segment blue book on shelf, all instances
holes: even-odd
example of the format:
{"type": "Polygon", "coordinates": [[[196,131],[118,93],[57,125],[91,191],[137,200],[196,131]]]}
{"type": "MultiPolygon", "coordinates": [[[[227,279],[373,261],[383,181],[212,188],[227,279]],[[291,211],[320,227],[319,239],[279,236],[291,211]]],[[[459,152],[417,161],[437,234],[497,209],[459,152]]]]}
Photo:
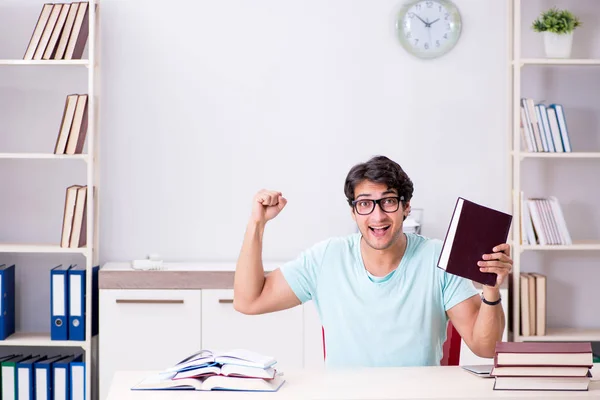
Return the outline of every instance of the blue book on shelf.
{"type": "Polygon", "coordinates": [[[52,357],[37,361],[34,364],[35,395],[35,397],[30,397],[31,399],[40,400],[53,400],[52,394],[53,380],[52,367],[54,363],[66,357],[65,356],[59,355],[52,357]]]}
{"type": "Polygon", "coordinates": [[[564,111],[563,106],[559,104],[551,104],[549,107],[554,109],[556,114],[559,128],[563,146],[565,152],[571,152],[572,150],[569,136],[567,127],[566,118],[564,111]]]}
{"type": "Polygon", "coordinates": [[[0,340],[4,340],[15,332],[15,265],[9,265],[1,264],[0,269],[0,340]]]}
{"type": "Polygon", "coordinates": [[[85,361],[72,361],[70,364],[70,400],[85,400],[86,381],[85,380],[85,361]]]}
{"type": "Polygon", "coordinates": [[[71,400],[70,389],[70,384],[71,380],[70,373],[71,369],[69,365],[73,362],[78,362],[83,360],[81,354],[76,356],[69,356],[55,362],[52,367],[53,381],[53,400],[71,400]]]}
{"type": "Polygon", "coordinates": [[[67,273],[71,266],[60,265],[51,269],[51,340],[68,340],[69,336],[68,332],[69,324],[68,306],[69,300],[69,283],[67,273]]]}
{"type": "Polygon", "coordinates": [[[15,398],[21,397],[25,399],[36,399],[35,395],[34,364],[39,361],[46,359],[46,356],[38,355],[16,363],[16,389],[17,395],[15,398]]]}
{"type": "MultiPolygon", "coordinates": [[[[86,317],[87,313],[86,304],[86,298],[88,294],[86,288],[86,278],[87,272],[84,266],[75,266],[68,270],[69,284],[69,340],[73,340],[84,341],[86,337],[86,317]]],[[[92,275],[91,296],[92,310],[92,336],[97,335],[98,331],[98,278],[99,266],[96,266],[91,269],[92,275]]]]}

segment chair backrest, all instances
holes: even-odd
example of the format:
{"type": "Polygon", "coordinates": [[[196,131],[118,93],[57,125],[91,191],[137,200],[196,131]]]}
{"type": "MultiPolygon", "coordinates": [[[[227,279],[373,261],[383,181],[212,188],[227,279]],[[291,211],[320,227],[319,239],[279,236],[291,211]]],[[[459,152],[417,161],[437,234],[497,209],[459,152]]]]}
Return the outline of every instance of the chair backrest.
{"type": "MultiPolygon", "coordinates": [[[[443,345],[443,356],[441,361],[440,359],[440,364],[445,366],[454,365],[459,365],[460,357],[461,343],[462,339],[458,332],[453,326],[449,320],[447,328],[447,336],[446,340],[443,345]]],[[[325,335],[324,329],[322,326],[322,332],[323,354],[324,359],[326,358],[325,335]]]]}
{"type": "Polygon", "coordinates": [[[440,359],[440,365],[459,365],[460,357],[461,343],[462,339],[460,335],[457,330],[453,326],[449,320],[447,330],[447,337],[444,343],[443,348],[443,356],[441,361],[440,359]]]}

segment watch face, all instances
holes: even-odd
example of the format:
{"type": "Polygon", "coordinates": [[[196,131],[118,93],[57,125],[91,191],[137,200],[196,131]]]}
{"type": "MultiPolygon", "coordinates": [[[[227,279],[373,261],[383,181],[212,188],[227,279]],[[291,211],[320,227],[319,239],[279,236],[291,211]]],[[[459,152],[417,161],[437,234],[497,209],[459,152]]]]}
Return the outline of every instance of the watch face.
{"type": "Polygon", "coordinates": [[[420,1],[412,1],[404,5],[400,11],[397,23],[397,31],[401,43],[405,49],[415,56],[422,58],[433,58],[441,56],[454,47],[460,35],[461,29],[461,19],[457,7],[449,0],[422,0],[420,1]]]}

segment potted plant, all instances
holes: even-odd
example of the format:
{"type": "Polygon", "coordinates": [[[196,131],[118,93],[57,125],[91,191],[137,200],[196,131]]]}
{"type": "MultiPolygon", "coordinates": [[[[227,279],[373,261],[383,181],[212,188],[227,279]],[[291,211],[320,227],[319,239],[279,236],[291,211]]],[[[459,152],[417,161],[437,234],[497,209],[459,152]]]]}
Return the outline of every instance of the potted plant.
{"type": "Polygon", "coordinates": [[[546,56],[552,58],[566,58],[570,57],[574,30],[581,25],[581,21],[568,10],[562,10],[555,7],[541,13],[539,17],[533,22],[532,29],[536,32],[542,32],[544,39],[544,45],[546,56]]]}

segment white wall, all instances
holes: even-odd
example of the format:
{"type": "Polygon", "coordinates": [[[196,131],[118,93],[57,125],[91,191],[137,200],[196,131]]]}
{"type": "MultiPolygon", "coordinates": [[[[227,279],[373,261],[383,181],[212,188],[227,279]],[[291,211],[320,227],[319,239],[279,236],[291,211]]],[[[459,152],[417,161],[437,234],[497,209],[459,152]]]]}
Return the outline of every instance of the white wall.
{"type": "Polygon", "coordinates": [[[139,258],[154,251],[171,260],[234,260],[238,253],[254,192],[264,187],[281,190],[290,201],[285,211],[268,227],[265,239],[265,258],[286,259],[320,239],[352,232],[354,228],[343,193],[343,183],[350,166],[382,153],[398,161],[415,182],[414,206],[425,208],[425,234],[442,238],[458,195],[496,207],[507,209],[507,35],[505,2],[457,1],[464,20],[463,35],[455,50],[437,61],[419,61],[404,51],[396,39],[393,24],[399,1],[234,1],[176,2],[167,7],[161,1],[104,1],[103,5],[102,166],[102,259],[107,260],[139,258]]]}
{"type": "MultiPolygon", "coordinates": [[[[508,120],[507,7],[504,1],[456,0],[463,16],[463,34],[455,50],[438,60],[421,62],[405,52],[395,38],[394,19],[400,1],[324,1],[228,0],[211,1],[101,0],[102,28],[101,171],[101,261],[133,259],[155,251],[168,260],[236,260],[254,192],[263,187],[281,190],[290,201],[285,211],[268,228],[265,238],[265,259],[288,259],[318,240],[355,231],[343,193],[343,183],[350,166],[382,153],[398,161],[413,179],[416,188],[413,206],[425,208],[424,235],[443,238],[457,195],[508,211],[508,120]]],[[[1,151],[52,151],[66,94],[85,89],[85,68],[2,68],[1,151]]],[[[83,163],[3,161],[0,179],[5,194],[0,198],[1,240],[59,242],[65,187],[84,178],[83,163]]],[[[57,264],[84,261],[57,256],[4,255],[4,262],[19,263],[20,330],[48,330],[46,306],[49,268],[57,264]]],[[[1,42],[0,51],[5,58],[21,58],[43,2],[27,0],[0,3],[0,35],[12,38],[1,42]]]]}

